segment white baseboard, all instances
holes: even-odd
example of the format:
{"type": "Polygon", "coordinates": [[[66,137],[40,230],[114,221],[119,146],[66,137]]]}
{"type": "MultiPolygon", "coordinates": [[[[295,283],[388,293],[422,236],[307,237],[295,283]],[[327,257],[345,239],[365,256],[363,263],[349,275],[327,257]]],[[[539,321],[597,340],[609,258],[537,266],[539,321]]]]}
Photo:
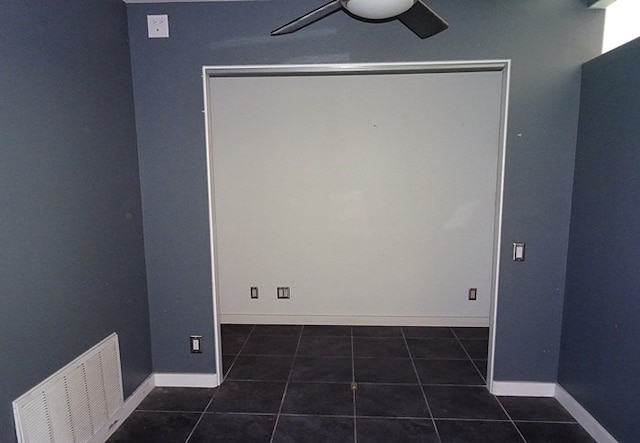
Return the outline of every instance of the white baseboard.
{"type": "Polygon", "coordinates": [[[218,387],[221,381],[219,378],[218,374],[209,374],[193,373],[189,374],[185,373],[156,373],[153,375],[155,386],[161,387],[194,387],[209,388],[218,387]]]}
{"type": "Polygon", "coordinates": [[[489,327],[489,317],[453,317],[431,316],[379,316],[355,315],[351,316],[341,315],[287,315],[253,314],[220,314],[220,323],[243,324],[295,324],[318,325],[344,325],[389,326],[443,326],[466,327],[489,327]]]}
{"type": "Polygon", "coordinates": [[[556,385],[556,393],[555,397],[558,401],[595,440],[599,443],[617,443],[617,441],[591,414],[560,385],[556,385]]]}
{"type": "Polygon", "coordinates": [[[494,381],[490,387],[491,393],[497,396],[517,396],[540,397],[555,397],[558,401],[595,440],[599,443],[618,443],[616,439],[575,399],[561,386],[555,383],[494,381]]]}
{"type": "Polygon", "coordinates": [[[155,387],[153,374],[152,374],[140,384],[132,394],[125,400],[123,405],[115,414],[112,420],[97,431],[90,440],[90,442],[105,442],[122,424],[140,404],[153,388],[155,387]]]}
{"type": "Polygon", "coordinates": [[[191,374],[169,373],[153,373],[143,382],[138,387],[125,401],[122,407],[115,414],[112,420],[96,432],[90,441],[91,443],[104,442],[111,436],[142,402],[154,387],[216,387],[220,385],[220,381],[217,374],[191,374]]]}
{"type": "Polygon", "coordinates": [[[515,396],[538,397],[554,397],[556,392],[556,383],[532,382],[517,382],[493,381],[489,389],[491,393],[497,396],[515,396]]]}

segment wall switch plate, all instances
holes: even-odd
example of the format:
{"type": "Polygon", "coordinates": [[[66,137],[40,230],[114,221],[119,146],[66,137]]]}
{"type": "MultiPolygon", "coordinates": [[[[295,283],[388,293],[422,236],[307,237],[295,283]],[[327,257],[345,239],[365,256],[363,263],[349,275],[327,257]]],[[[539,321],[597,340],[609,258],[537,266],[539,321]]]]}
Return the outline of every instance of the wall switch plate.
{"type": "Polygon", "coordinates": [[[514,243],[513,244],[513,261],[520,262],[526,261],[525,260],[525,248],[526,244],[523,242],[516,242],[514,243]]]}
{"type": "Polygon", "coordinates": [[[201,342],[202,336],[198,335],[194,335],[190,336],[190,352],[193,353],[202,353],[201,342]]]}
{"type": "Polygon", "coordinates": [[[250,295],[251,299],[258,299],[259,297],[258,287],[251,287],[250,290],[250,295]]]}
{"type": "Polygon", "coordinates": [[[477,300],[477,288],[470,288],[468,294],[468,300],[474,301],[477,300]]]}
{"type": "Polygon", "coordinates": [[[161,15],[147,15],[148,33],[148,38],[168,38],[169,36],[168,15],[163,14],[161,15]]]}
{"type": "Polygon", "coordinates": [[[290,297],[290,287],[278,287],[277,290],[277,298],[280,299],[289,299],[290,297]]]}

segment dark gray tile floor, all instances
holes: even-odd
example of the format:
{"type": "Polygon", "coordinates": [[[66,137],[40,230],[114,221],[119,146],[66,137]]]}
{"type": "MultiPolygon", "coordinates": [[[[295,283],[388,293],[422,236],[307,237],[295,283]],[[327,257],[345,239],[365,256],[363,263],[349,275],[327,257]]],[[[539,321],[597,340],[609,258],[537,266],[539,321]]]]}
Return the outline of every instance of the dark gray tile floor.
{"type": "Polygon", "coordinates": [[[251,325],[222,325],[224,382],[218,389],[155,388],[108,442],[167,442],[266,442],[359,442],[501,442],[581,443],[593,441],[554,398],[493,397],[485,388],[488,330],[483,328],[251,325]]]}

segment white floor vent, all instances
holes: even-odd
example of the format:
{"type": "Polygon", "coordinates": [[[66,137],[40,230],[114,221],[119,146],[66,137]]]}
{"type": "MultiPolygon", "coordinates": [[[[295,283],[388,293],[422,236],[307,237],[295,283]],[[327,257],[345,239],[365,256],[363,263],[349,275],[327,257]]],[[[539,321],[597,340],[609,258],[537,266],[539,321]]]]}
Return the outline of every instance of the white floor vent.
{"type": "Polygon", "coordinates": [[[16,431],[19,443],[70,443],[91,442],[93,437],[113,416],[123,405],[123,391],[118,339],[117,334],[113,333],[98,344],[14,401],[13,406],[16,431]]]}

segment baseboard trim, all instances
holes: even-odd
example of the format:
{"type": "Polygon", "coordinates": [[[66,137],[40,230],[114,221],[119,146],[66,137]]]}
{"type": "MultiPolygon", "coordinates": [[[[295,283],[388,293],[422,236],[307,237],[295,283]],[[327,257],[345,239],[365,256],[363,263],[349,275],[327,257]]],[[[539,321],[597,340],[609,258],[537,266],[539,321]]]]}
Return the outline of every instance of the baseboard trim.
{"type": "Polygon", "coordinates": [[[598,443],[618,443],[616,439],[576,400],[560,385],[555,383],[529,382],[494,381],[490,387],[490,392],[497,396],[516,396],[539,397],[554,397],[598,443]]]}
{"type": "Polygon", "coordinates": [[[320,325],[349,325],[394,326],[443,326],[466,327],[488,327],[490,322],[489,317],[453,317],[431,316],[378,316],[356,315],[351,316],[343,315],[281,315],[259,314],[220,314],[220,323],[245,324],[297,324],[320,325]]]}
{"type": "Polygon", "coordinates": [[[136,389],[125,401],[122,407],[115,414],[112,420],[97,431],[89,442],[103,442],[116,432],[121,425],[141,403],[151,391],[155,387],[203,387],[208,388],[220,386],[220,381],[217,374],[192,374],[170,373],[153,373],[139,385],[136,389]]]}
{"type": "Polygon", "coordinates": [[[184,373],[157,373],[153,374],[155,386],[161,387],[194,387],[209,388],[218,387],[220,384],[220,380],[218,374],[184,373]]]}
{"type": "Polygon", "coordinates": [[[558,401],[598,443],[617,443],[617,440],[570,394],[560,385],[556,385],[556,393],[555,397],[558,401]]]}
{"type": "Polygon", "coordinates": [[[214,388],[220,386],[220,379],[217,374],[185,374],[155,373],[148,376],[125,401],[121,408],[115,413],[112,420],[100,428],[91,438],[90,443],[96,443],[106,441],[115,433],[122,424],[140,404],[151,391],[154,387],[178,387],[201,388],[214,388]]]}
{"type": "Polygon", "coordinates": [[[532,382],[517,382],[493,381],[489,389],[491,393],[497,396],[515,396],[538,397],[554,397],[556,393],[556,383],[532,382]]]}
{"type": "Polygon", "coordinates": [[[116,412],[111,422],[99,429],[94,435],[90,441],[93,442],[104,442],[115,432],[140,404],[149,393],[155,387],[153,374],[150,374],[124,402],[123,406],[116,412]]]}

